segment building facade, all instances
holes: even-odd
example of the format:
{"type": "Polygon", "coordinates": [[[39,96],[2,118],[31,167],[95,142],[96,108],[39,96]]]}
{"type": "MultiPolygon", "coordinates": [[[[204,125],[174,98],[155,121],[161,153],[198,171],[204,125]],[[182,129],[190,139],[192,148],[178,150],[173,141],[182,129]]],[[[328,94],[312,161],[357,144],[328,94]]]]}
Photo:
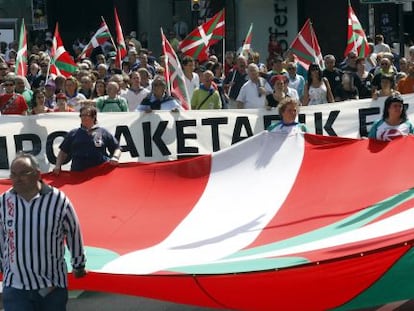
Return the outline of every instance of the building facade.
{"type": "MultiPolygon", "coordinates": [[[[311,18],[323,54],[333,54],[340,58],[345,50],[347,33],[347,14],[348,0],[210,0],[200,0],[200,11],[191,11],[191,0],[164,0],[160,1],[144,0],[74,0],[70,1],[50,0],[0,0],[0,27],[2,19],[24,18],[30,32],[36,34],[42,29],[34,30],[36,24],[34,20],[38,9],[44,7],[47,29],[53,32],[54,26],[58,21],[63,40],[68,50],[75,39],[89,36],[95,32],[103,16],[114,35],[113,7],[117,7],[125,35],[135,31],[139,40],[140,34],[147,34],[148,46],[157,56],[161,53],[160,29],[167,31],[173,27],[173,17],[175,16],[186,23],[191,30],[206,17],[210,16],[222,8],[226,8],[226,31],[225,50],[237,50],[245,37],[250,24],[253,23],[253,35],[252,48],[260,53],[264,59],[267,55],[267,44],[270,33],[276,34],[283,47],[287,48],[295,37],[307,18],[311,18]]],[[[401,41],[401,32],[407,41],[413,37],[414,27],[413,11],[409,9],[401,10],[401,5],[389,2],[383,3],[369,4],[362,0],[353,0],[351,3],[367,34],[383,33],[388,44],[401,41]]],[[[19,34],[15,34],[16,40],[19,34]]]]}

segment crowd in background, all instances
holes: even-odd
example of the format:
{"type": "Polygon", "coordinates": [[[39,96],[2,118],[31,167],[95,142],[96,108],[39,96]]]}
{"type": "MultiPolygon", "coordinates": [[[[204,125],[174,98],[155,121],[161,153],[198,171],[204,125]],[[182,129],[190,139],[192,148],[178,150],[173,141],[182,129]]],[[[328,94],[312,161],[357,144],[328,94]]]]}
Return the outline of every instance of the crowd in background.
{"type": "MultiPolygon", "coordinates": [[[[388,96],[397,92],[404,94],[414,92],[414,46],[409,47],[407,57],[400,57],[385,43],[382,35],[377,35],[374,41],[370,43],[370,54],[364,58],[359,58],[355,52],[350,52],[346,58],[337,60],[335,56],[330,54],[324,56],[324,64],[311,64],[307,70],[290,51],[283,52],[275,37],[269,36],[268,53],[265,57],[252,50],[244,53],[240,51],[226,51],[224,55],[216,55],[213,51],[206,62],[201,63],[196,59],[181,54],[178,47],[181,37],[172,29],[168,32],[169,40],[180,58],[189,98],[188,106],[192,109],[211,109],[274,108],[285,98],[293,98],[303,105],[312,105],[356,99],[373,98],[388,96]]],[[[28,73],[26,77],[18,76],[14,74],[17,47],[15,43],[3,48],[0,66],[0,114],[35,114],[55,112],[76,112],[86,104],[95,106],[100,112],[150,111],[160,109],[183,109],[183,104],[177,94],[168,92],[168,86],[164,78],[165,64],[163,55],[157,57],[150,51],[144,35],[140,35],[141,43],[133,30],[126,38],[128,52],[120,67],[116,64],[116,52],[109,42],[94,50],[91,58],[77,59],[77,70],[69,77],[50,75],[50,60],[51,33],[47,33],[44,40],[30,46],[28,54],[28,73]]],[[[78,39],[72,47],[79,54],[83,46],[78,39]]]]}

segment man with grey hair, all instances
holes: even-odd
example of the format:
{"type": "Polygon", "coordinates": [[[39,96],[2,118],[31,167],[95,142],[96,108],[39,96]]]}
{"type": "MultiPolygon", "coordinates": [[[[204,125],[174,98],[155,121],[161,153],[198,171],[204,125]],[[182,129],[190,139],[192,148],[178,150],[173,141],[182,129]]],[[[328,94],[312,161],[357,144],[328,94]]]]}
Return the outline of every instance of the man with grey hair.
{"type": "Polygon", "coordinates": [[[342,79],[343,71],[339,69],[335,66],[336,64],[336,60],[334,56],[335,55],[329,54],[324,56],[324,60],[325,68],[323,71],[323,77],[327,78],[331,87],[332,93],[333,91],[334,98],[336,98],[336,90],[340,88],[342,83],[342,79]]]}
{"type": "Polygon", "coordinates": [[[238,107],[237,101],[237,97],[242,87],[248,79],[246,67],[247,67],[247,59],[241,55],[236,58],[236,66],[232,69],[229,72],[226,76],[223,82],[223,87],[226,95],[228,99],[228,105],[230,109],[234,109],[238,107]]]}
{"type": "Polygon", "coordinates": [[[237,100],[238,107],[239,109],[243,108],[247,109],[264,108],[266,95],[272,93],[272,88],[266,80],[262,77],[260,77],[259,69],[257,65],[253,63],[248,65],[248,73],[249,79],[241,88],[237,100]]]}
{"type": "Polygon", "coordinates": [[[85,267],[86,261],[79,222],[73,206],[69,199],[62,191],[47,184],[42,181],[38,162],[33,155],[27,153],[19,152],[11,164],[10,177],[13,187],[0,196],[0,267],[3,274],[3,303],[5,310],[37,310],[41,311],[56,310],[65,311],[68,298],[67,284],[67,268],[65,260],[65,244],[68,248],[71,256],[72,272],[77,279],[86,275],[85,267]]]}

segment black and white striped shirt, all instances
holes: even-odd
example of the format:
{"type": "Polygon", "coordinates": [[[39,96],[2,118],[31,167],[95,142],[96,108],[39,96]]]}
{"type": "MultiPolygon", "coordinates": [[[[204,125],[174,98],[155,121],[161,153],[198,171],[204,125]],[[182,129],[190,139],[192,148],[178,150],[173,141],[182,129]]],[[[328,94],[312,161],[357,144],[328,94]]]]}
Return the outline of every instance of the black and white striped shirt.
{"type": "Polygon", "coordinates": [[[67,288],[67,266],[64,258],[65,248],[65,241],[71,255],[71,264],[73,268],[84,267],[86,262],[78,219],[72,204],[63,192],[42,182],[41,192],[28,203],[12,189],[0,195],[0,256],[3,274],[3,285],[19,289],[32,290],[53,286],[67,288]]]}

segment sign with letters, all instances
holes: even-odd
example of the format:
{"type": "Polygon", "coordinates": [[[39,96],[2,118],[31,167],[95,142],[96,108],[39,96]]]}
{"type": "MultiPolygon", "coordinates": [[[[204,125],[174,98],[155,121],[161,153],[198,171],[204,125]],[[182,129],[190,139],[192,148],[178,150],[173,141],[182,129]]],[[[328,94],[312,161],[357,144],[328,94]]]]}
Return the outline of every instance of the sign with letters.
{"type": "MultiPolygon", "coordinates": [[[[252,136],[264,130],[272,123],[280,119],[277,110],[255,109],[225,110],[183,111],[179,112],[161,111],[150,113],[99,113],[98,118],[99,125],[107,129],[119,139],[123,151],[120,162],[138,161],[143,162],[165,161],[185,157],[210,153],[221,150],[252,136]]],[[[43,115],[25,116],[0,116],[0,177],[7,177],[11,161],[14,157],[16,152],[22,150],[31,152],[37,156],[44,172],[50,171],[54,166],[59,149],[58,147],[69,130],[79,127],[80,121],[77,113],[48,113],[43,115]]],[[[377,100],[367,99],[320,105],[301,107],[298,118],[301,122],[305,123],[310,132],[315,134],[355,138],[366,137],[373,122],[381,117],[382,109],[385,97],[377,100]]],[[[403,96],[408,108],[407,112],[410,119],[414,121],[414,94],[403,96]]]]}

